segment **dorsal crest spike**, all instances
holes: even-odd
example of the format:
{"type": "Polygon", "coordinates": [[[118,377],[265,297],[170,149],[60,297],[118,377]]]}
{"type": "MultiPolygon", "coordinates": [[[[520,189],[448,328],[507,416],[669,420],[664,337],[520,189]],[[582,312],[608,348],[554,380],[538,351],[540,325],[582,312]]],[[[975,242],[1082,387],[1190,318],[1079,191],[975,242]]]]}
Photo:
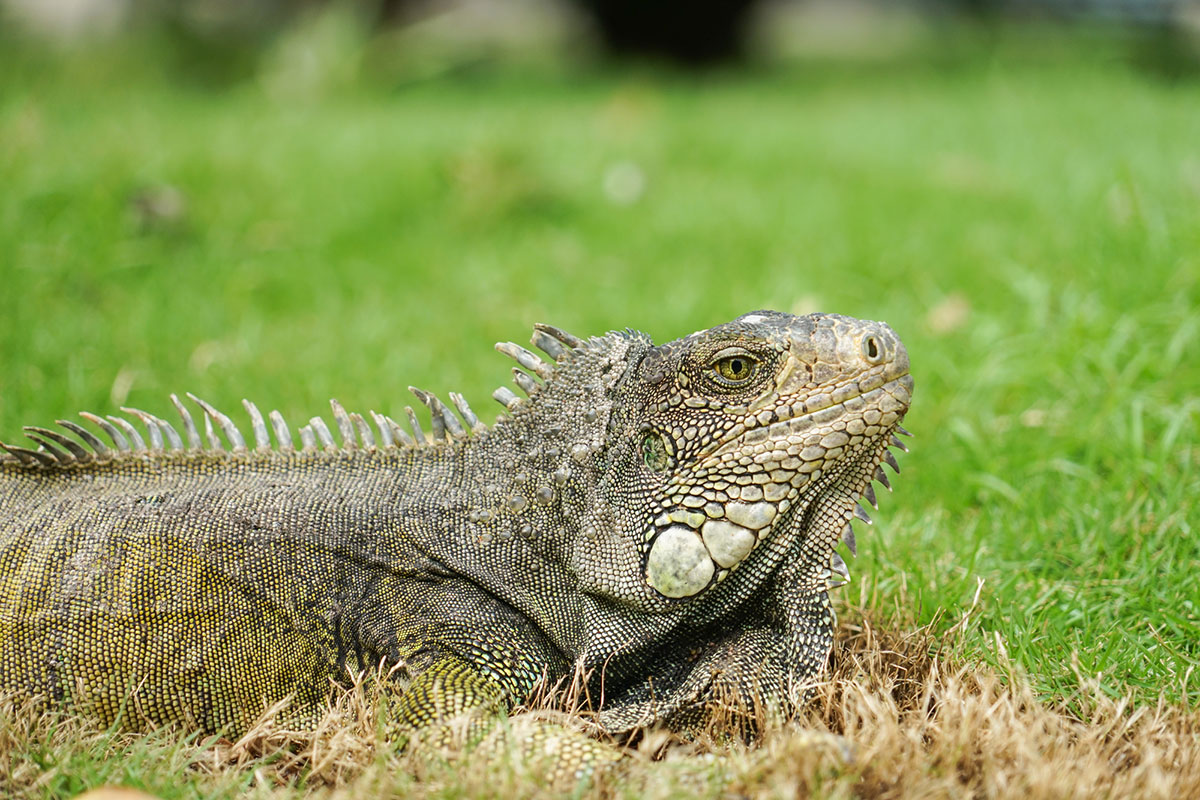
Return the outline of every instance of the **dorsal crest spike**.
{"type": "Polygon", "coordinates": [[[56,465],[67,465],[76,463],[76,459],[68,452],[60,449],[53,444],[53,440],[47,437],[43,437],[40,432],[45,429],[26,427],[24,430],[27,437],[39,444],[42,451],[51,456],[54,460],[56,465]]]}
{"type": "Polygon", "coordinates": [[[514,367],[512,371],[513,373],[514,381],[527,395],[531,397],[538,391],[539,385],[532,377],[518,368],[514,367]]]}
{"type": "Polygon", "coordinates": [[[303,425],[298,431],[301,441],[302,451],[307,452],[312,452],[317,449],[316,438],[310,425],[303,425]]]}
{"type": "Polygon", "coordinates": [[[376,426],[379,433],[379,439],[381,448],[386,449],[392,449],[396,444],[386,417],[372,410],[369,413],[376,426]]]}
{"type": "Polygon", "coordinates": [[[428,443],[427,439],[416,415],[411,406],[405,406],[405,412],[411,428],[415,445],[423,445],[428,443]]]}
{"type": "Polygon", "coordinates": [[[89,463],[92,459],[92,454],[86,449],[70,438],[58,432],[38,427],[25,427],[26,433],[35,432],[39,437],[47,438],[66,449],[74,460],[83,463],[89,463]]]}
{"type": "Polygon", "coordinates": [[[138,418],[145,425],[150,443],[149,452],[164,452],[164,445],[162,433],[158,426],[156,417],[138,409],[126,407],[119,408],[123,413],[130,414],[138,418]]]}
{"type": "Polygon", "coordinates": [[[156,422],[162,433],[165,438],[167,444],[172,452],[180,452],[184,450],[183,442],[179,434],[168,421],[161,418],[156,418],[156,422]]]}
{"type": "Polygon", "coordinates": [[[283,452],[294,452],[294,447],[290,431],[281,413],[277,410],[272,410],[268,415],[278,443],[279,449],[283,452]]]}
{"type": "Polygon", "coordinates": [[[222,451],[223,447],[219,437],[216,435],[211,416],[205,413],[203,416],[205,432],[205,437],[211,451],[222,451]]]}
{"type": "Polygon", "coordinates": [[[97,460],[106,461],[111,458],[112,452],[101,440],[85,428],[69,420],[55,420],[57,424],[70,431],[80,438],[92,451],[97,460]]]}
{"type": "Polygon", "coordinates": [[[315,434],[318,441],[323,448],[328,451],[336,451],[338,448],[334,441],[331,433],[328,427],[322,418],[317,415],[310,419],[309,425],[315,434]]]}
{"type": "Polygon", "coordinates": [[[106,420],[99,416],[88,412],[80,412],[80,416],[84,419],[94,424],[102,430],[111,440],[114,446],[118,452],[127,452],[131,449],[128,441],[122,432],[106,420]]]}
{"type": "Polygon", "coordinates": [[[433,395],[433,399],[438,406],[437,410],[440,414],[446,427],[448,438],[459,439],[463,439],[467,438],[467,432],[458,418],[450,408],[437,397],[433,395]]]}
{"type": "Polygon", "coordinates": [[[232,451],[236,453],[243,453],[247,451],[246,443],[242,435],[230,418],[205,401],[202,400],[190,392],[186,396],[203,409],[214,424],[219,426],[229,442],[232,451]]]}
{"type": "Polygon", "coordinates": [[[549,378],[553,373],[553,367],[547,364],[536,355],[528,350],[512,342],[501,342],[494,345],[497,351],[514,359],[520,366],[533,372],[544,380],[549,378]]]}
{"type": "Polygon", "coordinates": [[[509,411],[513,411],[524,401],[510,389],[506,387],[500,387],[492,392],[492,397],[509,411]]]}
{"type": "Polygon", "coordinates": [[[543,323],[535,323],[534,328],[536,332],[541,332],[556,340],[567,347],[573,349],[578,348],[585,345],[585,341],[561,329],[551,325],[543,323]]]}
{"type": "Polygon", "coordinates": [[[0,442],[0,446],[26,466],[57,467],[58,463],[56,459],[48,453],[21,447],[0,442]]]}
{"type": "Polygon", "coordinates": [[[389,416],[382,416],[391,434],[394,441],[400,445],[411,446],[415,445],[415,442],[408,432],[403,429],[398,422],[389,416]]]}
{"type": "Polygon", "coordinates": [[[198,450],[202,449],[202,442],[191,414],[180,400],[177,394],[171,393],[170,399],[180,417],[181,417],[187,437],[189,450],[198,450]]]}
{"type": "Polygon", "coordinates": [[[4,451],[0,456],[0,463],[10,463],[14,460],[24,466],[35,466],[37,461],[21,453],[22,448],[8,445],[0,440],[0,450],[4,451]]]}
{"type": "Polygon", "coordinates": [[[556,362],[559,361],[570,352],[570,348],[566,347],[557,339],[551,336],[541,329],[535,328],[530,343],[547,354],[552,359],[556,362]]]}
{"type": "Polygon", "coordinates": [[[260,452],[265,452],[270,450],[271,446],[269,434],[265,421],[261,413],[255,404],[247,399],[243,399],[242,402],[244,408],[250,417],[255,440],[255,449],[260,452]]]}
{"type": "Polygon", "coordinates": [[[460,393],[453,392],[449,392],[448,395],[451,401],[470,429],[471,433],[477,433],[486,429],[486,425],[482,423],[465,399],[460,393]]]}
{"type": "Polygon", "coordinates": [[[357,449],[358,445],[354,424],[342,405],[335,399],[331,399],[330,404],[337,427],[342,440],[343,449],[350,450],[357,449]]]}
{"type": "Polygon", "coordinates": [[[141,436],[129,421],[122,418],[111,415],[107,415],[108,420],[122,430],[130,445],[130,449],[134,452],[142,453],[147,451],[147,447],[141,436]]]}
{"type": "Polygon", "coordinates": [[[350,418],[357,430],[359,438],[363,447],[368,450],[376,450],[376,445],[375,440],[370,427],[360,413],[350,413],[350,418]]]}
{"type": "Polygon", "coordinates": [[[466,432],[459,420],[441,400],[435,394],[410,386],[410,391],[424,404],[428,407],[431,413],[431,423],[434,441],[459,439],[466,438],[466,432]]]}
{"type": "MultiPolygon", "coordinates": [[[[444,420],[435,405],[441,405],[436,397],[425,391],[413,386],[408,386],[409,390],[431,411],[431,438],[432,442],[438,442],[446,438],[446,429],[444,420]]],[[[415,412],[409,418],[415,421],[415,412]]]]}

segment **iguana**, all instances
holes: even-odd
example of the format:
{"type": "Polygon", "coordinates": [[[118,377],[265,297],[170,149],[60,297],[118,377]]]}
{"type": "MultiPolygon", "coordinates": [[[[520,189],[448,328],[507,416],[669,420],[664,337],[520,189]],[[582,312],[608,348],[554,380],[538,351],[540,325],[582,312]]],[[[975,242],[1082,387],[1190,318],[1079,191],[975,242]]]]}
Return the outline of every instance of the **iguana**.
{"type": "Polygon", "coordinates": [[[73,421],[58,421],[64,431],[27,427],[36,449],[7,444],[0,465],[0,691],[27,690],[60,705],[145,726],[179,721],[206,731],[245,729],[268,704],[290,695],[300,720],[324,707],[332,684],[384,663],[401,689],[396,714],[414,727],[474,709],[503,709],[521,701],[540,683],[583,674],[603,729],[617,734],[654,722],[676,727],[695,724],[715,700],[787,706],[820,671],[832,645],[833,618],[826,589],[846,567],[834,548],[840,539],[855,551],[851,518],[866,519],[858,498],[876,503],[870,480],[881,482],[913,390],[906,350],[888,325],[836,315],[758,312],[660,346],[633,330],[582,340],[549,325],[536,325],[532,341],[550,360],[509,342],[496,348],[516,360],[515,381],[527,399],[503,387],[494,394],[508,412],[486,427],[455,392],[448,395],[457,413],[431,393],[412,389],[431,412],[429,434],[409,407],[409,432],[383,414],[351,415],[332,402],[337,437],[319,416],[299,429],[299,447],[278,411],[265,417],[248,401],[252,441],[224,414],[194,396],[203,424],[173,395],[180,428],[140,410],[122,409],[131,419],[82,414],[112,441],[73,421]]]}

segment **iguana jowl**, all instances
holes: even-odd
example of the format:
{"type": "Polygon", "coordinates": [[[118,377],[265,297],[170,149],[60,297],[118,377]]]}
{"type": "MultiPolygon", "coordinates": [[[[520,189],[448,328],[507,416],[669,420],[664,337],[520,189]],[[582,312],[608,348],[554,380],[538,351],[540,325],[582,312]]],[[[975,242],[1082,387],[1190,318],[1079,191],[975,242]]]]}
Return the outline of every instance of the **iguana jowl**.
{"type": "Polygon", "coordinates": [[[401,718],[418,725],[474,708],[501,707],[522,700],[540,680],[587,673],[601,702],[597,720],[613,733],[655,721],[680,726],[696,720],[714,697],[787,704],[820,671],[833,640],[828,580],[846,569],[834,549],[841,536],[854,549],[850,519],[862,513],[856,502],[879,479],[912,394],[907,353],[890,327],[836,315],[795,316],[763,310],[661,346],[632,331],[582,341],[553,327],[537,325],[532,341],[551,361],[509,343],[497,347],[517,360],[516,382],[530,397],[496,391],[509,413],[488,428],[452,393],[459,417],[434,396],[414,390],[431,411],[432,434],[425,434],[410,409],[411,435],[386,416],[347,414],[334,402],[340,445],[319,417],[300,430],[299,448],[278,413],[264,417],[248,402],[254,441],[248,445],[229,418],[200,400],[202,428],[176,399],[182,430],[144,412],[126,410],[142,429],[119,417],[84,416],[111,437],[112,447],[77,423],[59,422],[71,434],[27,427],[38,449],[9,446],[0,466],[0,690],[31,691],[110,720],[124,707],[138,725],[181,720],[206,730],[245,728],[267,704],[291,694],[297,714],[318,713],[333,682],[381,663],[399,665],[401,718]]]}

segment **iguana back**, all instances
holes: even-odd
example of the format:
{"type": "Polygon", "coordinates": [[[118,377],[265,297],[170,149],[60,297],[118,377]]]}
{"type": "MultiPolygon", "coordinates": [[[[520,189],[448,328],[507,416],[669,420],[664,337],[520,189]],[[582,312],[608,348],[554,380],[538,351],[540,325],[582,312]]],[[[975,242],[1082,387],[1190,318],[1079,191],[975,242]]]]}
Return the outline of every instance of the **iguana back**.
{"type": "Polygon", "coordinates": [[[63,423],[75,436],[29,428],[39,450],[12,447],[0,466],[0,689],[29,691],[111,721],[123,710],[140,725],[180,720],[205,730],[243,729],[267,706],[289,695],[300,722],[320,712],[332,685],[383,663],[405,691],[402,713],[418,724],[478,706],[503,706],[523,699],[539,681],[589,674],[603,725],[616,732],[655,720],[686,724],[715,696],[786,702],[820,669],[830,646],[832,622],[826,591],[832,572],[846,572],[833,548],[859,510],[854,501],[869,489],[912,394],[906,353],[888,327],[829,314],[804,317],[759,312],[656,348],[644,335],[626,332],[585,341],[540,325],[532,340],[551,357],[551,364],[512,344],[497,346],[518,361],[517,384],[529,397],[496,391],[509,414],[486,428],[456,394],[457,416],[434,396],[414,390],[431,411],[431,434],[425,434],[410,409],[411,433],[380,414],[368,420],[333,407],[341,445],[318,418],[300,430],[300,449],[278,414],[266,421],[250,403],[252,447],[225,415],[200,402],[208,443],[178,401],[182,434],[164,420],[133,410],[146,435],[122,418],[86,417],[112,438],[111,448],[81,426],[63,423]]]}

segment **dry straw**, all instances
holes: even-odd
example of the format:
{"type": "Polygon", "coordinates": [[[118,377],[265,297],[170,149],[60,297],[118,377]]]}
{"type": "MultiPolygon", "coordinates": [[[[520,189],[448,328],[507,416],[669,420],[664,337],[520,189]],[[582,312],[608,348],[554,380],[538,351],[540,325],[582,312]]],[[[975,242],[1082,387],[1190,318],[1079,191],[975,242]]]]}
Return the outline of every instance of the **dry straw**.
{"type": "MultiPolygon", "coordinates": [[[[954,633],[936,639],[928,629],[876,628],[861,611],[844,613],[829,674],[797,719],[770,728],[748,744],[736,733],[763,715],[755,708],[714,715],[704,734],[690,741],[654,730],[629,743],[629,757],[575,792],[582,797],[673,797],[1022,798],[1200,798],[1200,711],[1164,702],[1144,706],[1104,695],[1097,682],[1082,679],[1072,703],[1040,699],[1013,669],[999,671],[960,662],[951,655],[954,633]]],[[[195,782],[205,795],[237,797],[249,785],[259,797],[402,795],[408,797],[558,797],[564,787],[549,777],[548,761],[528,754],[526,733],[550,717],[587,731],[587,721],[561,712],[587,704],[576,680],[559,692],[548,691],[476,746],[468,735],[414,743],[402,751],[389,744],[396,736],[385,728],[378,680],[362,680],[333,696],[329,710],[311,731],[286,724],[286,703],[267,709],[255,727],[236,741],[214,737],[180,743],[181,731],[161,731],[145,735],[98,729],[80,721],[45,713],[33,703],[10,698],[0,705],[0,796],[41,797],[61,786],[108,782],[123,773],[102,766],[138,753],[146,789],[195,782]]]]}

